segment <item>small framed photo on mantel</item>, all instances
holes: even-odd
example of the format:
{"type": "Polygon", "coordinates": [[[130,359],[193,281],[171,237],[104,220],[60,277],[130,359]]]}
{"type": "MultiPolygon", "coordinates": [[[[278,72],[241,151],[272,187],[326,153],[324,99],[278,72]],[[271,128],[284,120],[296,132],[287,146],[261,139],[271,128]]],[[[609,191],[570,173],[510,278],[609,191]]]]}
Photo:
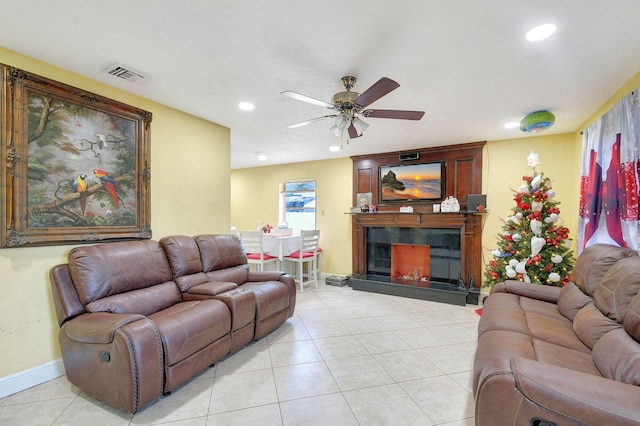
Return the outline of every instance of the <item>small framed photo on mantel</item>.
{"type": "Polygon", "coordinates": [[[356,198],[357,202],[357,207],[361,208],[360,209],[360,212],[364,213],[369,211],[372,204],[372,194],[373,193],[370,192],[366,193],[358,193],[356,198]]]}

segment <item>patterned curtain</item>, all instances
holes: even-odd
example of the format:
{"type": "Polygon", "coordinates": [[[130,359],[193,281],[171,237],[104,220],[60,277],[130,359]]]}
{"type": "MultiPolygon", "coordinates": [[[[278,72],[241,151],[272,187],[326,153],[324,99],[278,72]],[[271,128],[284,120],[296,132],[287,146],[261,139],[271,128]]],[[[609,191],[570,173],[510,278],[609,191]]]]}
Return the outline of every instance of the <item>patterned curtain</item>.
{"type": "Polygon", "coordinates": [[[640,112],[638,88],[590,126],[583,133],[582,169],[581,177],[578,240],[578,253],[588,246],[599,243],[607,243],[639,250],[639,223],[640,125],[640,112]]]}

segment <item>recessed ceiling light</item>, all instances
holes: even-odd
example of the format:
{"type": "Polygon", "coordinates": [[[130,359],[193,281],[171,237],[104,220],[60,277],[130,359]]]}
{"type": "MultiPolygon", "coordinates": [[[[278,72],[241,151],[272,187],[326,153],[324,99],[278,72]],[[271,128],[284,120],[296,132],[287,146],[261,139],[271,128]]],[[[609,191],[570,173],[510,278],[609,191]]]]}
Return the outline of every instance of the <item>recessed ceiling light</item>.
{"type": "Polygon", "coordinates": [[[331,152],[336,152],[340,151],[340,147],[338,146],[330,146],[329,149],[331,152]]]}
{"type": "Polygon", "coordinates": [[[259,155],[258,156],[258,160],[262,161],[266,161],[267,160],[267,156],[263,154],[259,155]]]}
{"type": "Polygon", "coordinates": [[[239,108],[246,111],[250,111],[254,109],[255,107],[252,103],[248,102],[240,102],[238,106],[239,106],[239,108]]]}
{"type": "Polygon", "coordinates": [[[545,39],[551,36],[556,30],[556,26],[552,24],[545,24],[535,27],[526,33],[526,39],[530,41],[540,41],[545,39]]]}
{"type": "Polygon", "coordinates": [[[518,121],[511,121],[513,122],[508,122],[504,124],[504,128],[509,129],[517,128],[520,126],[520,122],[518,121]]]}

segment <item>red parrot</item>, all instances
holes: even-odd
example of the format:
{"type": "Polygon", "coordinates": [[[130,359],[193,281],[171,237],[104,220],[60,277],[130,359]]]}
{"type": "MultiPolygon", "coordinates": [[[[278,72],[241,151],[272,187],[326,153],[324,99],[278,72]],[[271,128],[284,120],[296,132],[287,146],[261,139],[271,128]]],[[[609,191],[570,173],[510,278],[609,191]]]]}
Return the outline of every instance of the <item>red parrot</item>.
{"type": "Polygon", "coordinates": [[[87,185],[86,181],[87,175],[85,174],[79,174],[73,184],[74,191],[80,194],[79,202],[83,216],[85,214],[86,200],[84,193],[87,189],[87,185]]]}
{"type": "Polygon", "coordinates": [[[114,200],[115,206],[117,209],[118,205],[118,198],[117,193],[115,187],[115,182],[114,178],[110,176],[108,172],[106,172],[100,169],[93,169],[94,175],[102,181],[106,189],[114,200]]]}

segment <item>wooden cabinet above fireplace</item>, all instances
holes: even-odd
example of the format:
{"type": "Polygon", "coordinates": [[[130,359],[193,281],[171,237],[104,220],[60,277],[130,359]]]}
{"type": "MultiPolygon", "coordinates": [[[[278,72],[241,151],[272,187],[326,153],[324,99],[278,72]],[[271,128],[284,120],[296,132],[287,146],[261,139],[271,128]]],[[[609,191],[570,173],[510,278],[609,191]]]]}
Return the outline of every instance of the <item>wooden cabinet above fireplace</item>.
{"type": "Polygon", "coordinates": [[[439,204],[444,197],[452,196],[458,199],[462,210],[466,209],[466,194],[480,194],[482,190],[482,152],[485,142],[474,142],[465,144],[442,147],[425,148],[412,151],[403,151],[352,157],[353,165],[353,206],[359,206],[356,198],[358,193],[372,193],[372,204],[377,206],[378,212],[393,211],[399,211],[399,207],[403,205],[409,205],[413,207],[415,212],[431,212],[433,204],[439,204]],[[381,194],[380,175],[381,171],[393,166],[413,166],[440,162],[442,166],[442,199],[385,201],[381,194]]]}

